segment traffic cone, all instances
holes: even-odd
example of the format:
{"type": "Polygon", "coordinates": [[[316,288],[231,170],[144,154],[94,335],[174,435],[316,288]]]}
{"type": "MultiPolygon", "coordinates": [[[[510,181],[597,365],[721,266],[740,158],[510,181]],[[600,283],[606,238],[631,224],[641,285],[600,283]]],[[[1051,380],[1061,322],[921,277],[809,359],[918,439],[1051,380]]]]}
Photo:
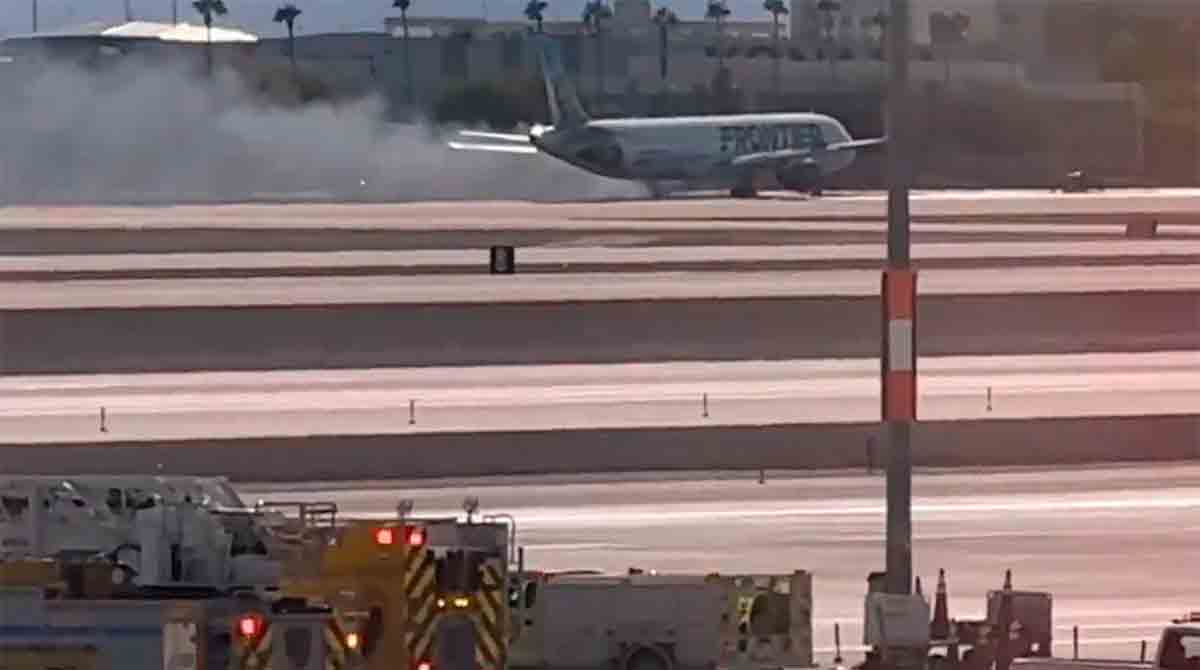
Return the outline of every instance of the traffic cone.
{"type": "Polygon", "coordinates": [[[930,634],[933,639],[948,639],[950,634],[950,624],[948,614],[948,597],[945,570],[941,569],[938,576],[935,598],[934,611],[930,634]]]}

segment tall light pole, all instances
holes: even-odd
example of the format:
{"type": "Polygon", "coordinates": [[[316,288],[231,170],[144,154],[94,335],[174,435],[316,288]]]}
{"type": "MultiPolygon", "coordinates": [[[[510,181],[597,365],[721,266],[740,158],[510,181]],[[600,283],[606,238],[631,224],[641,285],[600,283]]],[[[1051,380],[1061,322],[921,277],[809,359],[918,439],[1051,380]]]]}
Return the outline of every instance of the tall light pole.
{"type": "Polygon", "coordinates": [[[890,454],[887,474],[886,589],[890,594],[910,594],[913,580],[911,498],[912,474],[911,430],[916,417],[916,276],[911,267],[909,191],[912,173],[910,143],[911,133],[908,97],[911,18],[908,0],[890,0],[887,43],[890,74],[886,102],[888,216],[887,263],[883,276],[882,411],[890,454]]]}
{"type": "Polygon", "coordinates": [[[39,27],[38,4],[38,0],[32,0],[32,32],[36,34],[38,31],[39,27]]]}

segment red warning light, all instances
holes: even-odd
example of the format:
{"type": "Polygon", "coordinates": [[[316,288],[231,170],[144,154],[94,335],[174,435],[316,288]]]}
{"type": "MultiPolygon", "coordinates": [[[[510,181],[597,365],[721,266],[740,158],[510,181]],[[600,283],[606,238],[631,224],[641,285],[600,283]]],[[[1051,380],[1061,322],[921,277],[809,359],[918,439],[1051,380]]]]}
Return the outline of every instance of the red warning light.
{"type": "Polygon", "coordinates": [[[254,638],[259,636],[263,629],[263,622],[261,618],[255,615],[247,615],[240,618],[238,621],[237,629],[240,635],[245,638],[254,638]]]}
{"type": "Polygon", "coordinates": [[[416,665],[416,670],[432,670],[433,667],[431,661],[422,661],[416,665]]]}
{"type": "Polygon", "coordinates": [[[426,540],[425,529],[419,526],[413,526],[408,529],[407,544],[411,547],[420,547],[424,545],[426,540]]]}
{"type": "Polygon", "coordinates": [[[393,545],[395,540],[394,531],[390,528],[378,528],[375,533],[375,541],[377,545],[384,546],[389,546],[393,545]]]}

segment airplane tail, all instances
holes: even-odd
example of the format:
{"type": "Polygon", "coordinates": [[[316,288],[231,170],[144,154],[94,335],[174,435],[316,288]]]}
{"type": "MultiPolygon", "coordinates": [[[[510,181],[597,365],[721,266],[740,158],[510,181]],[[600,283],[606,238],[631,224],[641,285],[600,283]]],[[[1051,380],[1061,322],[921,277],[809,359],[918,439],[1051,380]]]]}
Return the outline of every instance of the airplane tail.
{"type": "Polygon", "coordinates": [[[554,126],[558,129],[580,126],[586,124],[590,119],[583,107],[572,83],[563,66],[560,46],[557,41],[544,35],[538,35],[535,40],[546,90],[548,104],[554,126]]]}

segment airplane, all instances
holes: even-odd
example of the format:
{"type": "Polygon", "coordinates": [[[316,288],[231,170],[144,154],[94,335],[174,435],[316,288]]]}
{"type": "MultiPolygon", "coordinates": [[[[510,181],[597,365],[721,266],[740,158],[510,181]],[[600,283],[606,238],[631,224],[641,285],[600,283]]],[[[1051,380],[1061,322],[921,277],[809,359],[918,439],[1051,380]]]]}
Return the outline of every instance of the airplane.
{"type": "Polygon", "coordinates": [[[759,188],[774,186],[821,196],[825,178],[852,165],[858,151],[884,145],[886,138],[853,139],[842,124],[831,116],[813,113],[784,113],[638,118],[593,119],[586,113],[563,66],[558,44],[548,37],[538,36],[538,52],[553,126],[534,125],[527,135],[466,130],[458,133],[465,140],[448,142],[450,149],[525,154],[543,153],[603,177],[644,182],[656,198],[665,194],[664,183],[682,183],[689,189],[727,189],[734,198],[754,198],[759,188]]]}

